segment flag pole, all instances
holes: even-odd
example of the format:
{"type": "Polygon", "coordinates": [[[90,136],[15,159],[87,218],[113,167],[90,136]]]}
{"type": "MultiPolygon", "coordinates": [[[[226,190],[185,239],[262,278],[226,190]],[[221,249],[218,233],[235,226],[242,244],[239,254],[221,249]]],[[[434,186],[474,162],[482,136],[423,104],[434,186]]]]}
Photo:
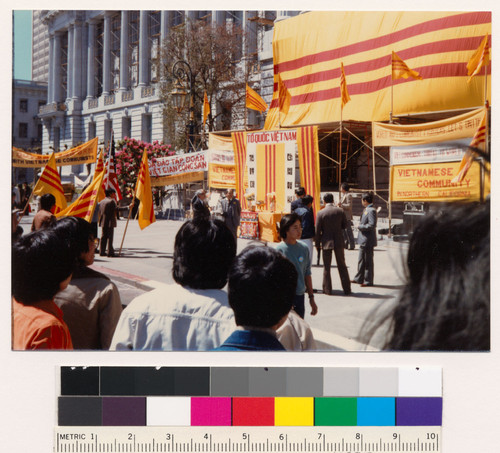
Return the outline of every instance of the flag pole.
{"type": "Polygon", "coordinates": [[[122,239],[118,256],[121,256],[122,249],[124,241],[128,226],[131,215],[132,210],[135,203],[135,190],[132,195],[132,201],[129,207],[129,211],[127,221],[125,226],[124,233],[122,239]]]}
{"type": "Polygon", "coordinates": [[[339,203],[341,199],[341,170],[342,148],[342,140],[343,136],[342,132],[343,126],[343,112],[342,99],[341,101],[341,105],[340,126],[340,138],[339,142],[338,163],[338,169],[339,199],[339,203]]]}

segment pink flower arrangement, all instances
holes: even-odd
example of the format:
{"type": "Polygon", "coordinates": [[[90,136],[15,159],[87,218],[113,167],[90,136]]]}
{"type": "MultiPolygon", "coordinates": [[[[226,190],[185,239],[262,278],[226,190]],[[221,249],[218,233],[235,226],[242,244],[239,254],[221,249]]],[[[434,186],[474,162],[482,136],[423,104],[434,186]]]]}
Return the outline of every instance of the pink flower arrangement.
{"type": "MultiPolygon", "coordinates": [[[[171,145],[160,142],[155,140],[153,143],[149,143],[127,137],[117,143],[115,155],[115,162],[117,177],[123,192],[128,196],[131,196],[136,184],[137,175],[139,171],[143,153],[145,149],[152,164],[156,158],[174,155],[175,151],[171,149],[171,145]]],[[[153,188],[153,192],[156,192],[157,188],[153,188]]]]}

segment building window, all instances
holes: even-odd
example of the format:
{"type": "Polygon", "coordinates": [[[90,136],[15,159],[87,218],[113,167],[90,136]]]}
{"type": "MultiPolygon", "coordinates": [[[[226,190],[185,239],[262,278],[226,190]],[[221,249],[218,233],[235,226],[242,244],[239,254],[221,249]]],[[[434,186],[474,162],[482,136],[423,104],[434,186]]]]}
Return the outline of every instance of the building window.
{"type": "Polygon", "coordinates": [[[91,94],[98,97],[102,94],[103,90],[103,68],[104,46],[104,23],[105,22],[101,21],[96,24],[95,58],[95,88],[96,92],[91,94]]]}
{"type": "Polygon", "coordinates": [[[38,103],[38,112],[40,112],[40,110],[42,107],[46,105],[46,101],[44,100],[39,100],[38,103]]]}
{"type": "Polygon", "coordinates": [[[118,14],[112,17],[111,22],[111,89],[112,92],[118,91],[120,87],[120,40],[121,20],[121,16],[118,14]]]}
{"type": "Polygon", "coordinates": [[[123,117],[122,120],[122,139],[125,139],[125,137],[131,137],[131,117],[123,117]]]}
{"type": "Polygon", "coordinates": [[[89,140],[96,137],[96,123],[94,122],[89,122],[88,125],[88,138],[89,140]]]}
{"type": "Polygon", "coordinates": [[[28,99],[20,99],[19,108],[20,112],[26,113],[27,111],[28,113],[28,99]]]}
{"type": "Polygon", "coordinates": [[[19,123],[19,138],[27,138],[28,136],[28,124],[26,123],[19,123]]]}
{"type": "Polygon", "coordinates": [[[152,116],[149,114],[145,114],[143,115],[142,116],[142,127],[141,140],[148,143],[151,143],[152,139],[152,116]]]}
{"type": "Polygon", "coordinates": [[[62,35],[61,40],[61,95],[61,99],[56,99],[57,103],[61,101],[67,97],[68,77],[68,34],[67,32],[62,35]]]}
{"type": "Polygon", "coordinates": [[[176,26],[180,25],[184,23],[184,15],[183,11],[173,11],[172,14],[172,19],[171,26],[176,26]]]}
{"type": "Polygon", "coordinates": [[[105,120],[104,123],[104,146],[107,147],[110,142],[112,133],[112,120],[105,120]]]}
{"type": "Polygon", "coordinates": [[[138,77],[139,55],[139,32],[140,20],[139,11],[129,11],[129,53],[128,51],[129,58],[129,78],[130,86],[134,87],[138,85],[138,77]]]}
{"type": "Polygon", "coordinates": [[[38,123],[40,124],[37,124],[37,140],[41,142],[43,138],[43,127],[42,123],[38,123]]]}
{"type": "Polygon", "coordinates": [[[150,68],[150,82],[157,82],[160,71],[159,65],[160,63],[161,34],[161,11],[151,11],[149,19],[149,36],[150,58],[149,66],[150,68]]]}

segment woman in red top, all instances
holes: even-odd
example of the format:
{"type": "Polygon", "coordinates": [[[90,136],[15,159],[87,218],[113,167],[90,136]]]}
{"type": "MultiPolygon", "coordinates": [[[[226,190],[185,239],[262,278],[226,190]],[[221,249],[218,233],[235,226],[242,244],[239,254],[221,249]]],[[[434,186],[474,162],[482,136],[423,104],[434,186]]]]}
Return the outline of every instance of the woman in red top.
{"type": "Polygon", "coordinates": [[[74,254],[71,250],[67,241],[61,240],[54,231],[45,229],[34,232],[20,238],[12,247],[12,279],[13,309],[12,346],[14,350],[41,349],[73,349],[70,334],[67,326],[63,320],[61,311],[54,302],[55,295],[61,290],[66,288],[71,278],[76,261],[74,254]]]}

